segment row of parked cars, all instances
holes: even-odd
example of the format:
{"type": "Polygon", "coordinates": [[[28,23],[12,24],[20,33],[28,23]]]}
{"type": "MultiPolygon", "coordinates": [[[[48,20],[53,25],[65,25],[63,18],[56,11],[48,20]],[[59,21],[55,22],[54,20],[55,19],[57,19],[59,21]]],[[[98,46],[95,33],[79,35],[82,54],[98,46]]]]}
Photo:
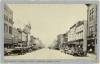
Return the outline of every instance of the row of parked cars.
{"type": "Polygon", "coordinates": [[[35,46],[33,47],[17,47],[19,46],[12,48],[4,48],[4,55],[6,55],[7,56],[12,54],[23,55],[29,52],[32,52],[34,50],[41,49],[41,47],[37,48],[35,46]]]}
{"type": "Polygon", "coordinates": [[[12,54],[22,55],[26,53],[27,51],[27,49],[21,47],[17,47],[13,49],[9,49],[5,48],[4,53],[4,55],[8,56],[12,54]]]}
{"type": "Polygon", "coordinates": [[[86,56],[86,52],[83,51],[83,48],[79,47],[73,47],[71,48],[65,48],[64,51],[65,54],[69,54],[75,56],[86,56]]]}

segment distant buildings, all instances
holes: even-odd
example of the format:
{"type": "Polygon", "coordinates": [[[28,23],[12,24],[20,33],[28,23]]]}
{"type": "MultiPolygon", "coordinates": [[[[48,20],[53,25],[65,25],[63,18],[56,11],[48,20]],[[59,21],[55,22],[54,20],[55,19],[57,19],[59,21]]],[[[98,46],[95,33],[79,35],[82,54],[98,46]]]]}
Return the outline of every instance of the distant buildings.
{"type": "Polygon", "coordinates": [[[35,40],[35,46],[34,47],[35,49],[39,49],[44,48],[44,44],[42,42],[39,38],[35,38],[34,42],[35,40]]]}
{"type": "Polygon", "coordinates": [[[55,40],[54,40],[53,44],[50,45],[49,48],[60,50],[62,50],[66,47],[68,40],[68,34],[66,32],[65,34],[61,34],[57,35],[57,39],[55,40]]]}
{"type": "Polygon", "coordinates": [[[57,40],[54,40],[53,43],[48,46],[49,49],[58,49],[57,43],[58,44],[57,40]],[[57,46],[57,47],[56,48],[56,46],[57,46]]]}
{"type": "Polygon", "coordinates": [[[67,32],[63,34],[63,38],[62,49],[65,49],[68,44],[68,32],[67,32]]]}
{"type": "Polygon", "coordinates": [[[12,48],[13,47],[13,43],[12,39],[13,37],[12,33],[14,21],[13,23],[13,12],[5,3],[4,8],[4,44],[5,48],[12,48]]]}
{"type": "Polygon", "coordinates": [[[32,34],[30,37],[31,41],[30,39],[31,44],[30,45],[32,46],[32,50],[36,45],[36,41],[35,43],[36,36],[35,38],[32,34]]]}
{"type": "Polygon", "coordinates": [[[95,53],[96,53],[96,50],[97,46],[96,48],[97,42],[97,5],[95,4],[86,4],[87,8],[87,28],[88,32],[87,36],[88,40],[87,39],[88,43],[88,52],[95,53]]]}
{"type": "Polygon", "coordinates": [[[57,41],[58,43],[57,44],[59,49],[61,50],[62,49],[62,45],[64,42],[63,34],[59,34],[57,37],[57,41]]]}

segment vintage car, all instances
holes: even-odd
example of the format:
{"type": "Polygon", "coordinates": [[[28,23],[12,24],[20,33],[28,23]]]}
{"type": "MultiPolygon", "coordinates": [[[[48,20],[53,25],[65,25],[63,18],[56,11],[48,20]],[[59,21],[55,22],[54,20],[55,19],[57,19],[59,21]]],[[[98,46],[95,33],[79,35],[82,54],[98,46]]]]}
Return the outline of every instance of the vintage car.
{"type": "Polygon", "coordinates": [[[69,48],[67,48],[64,50],[65,54],[68,54],[72,55],[73,53],[73,51],[69,48]]]}
{"type": "Polygon", "coordinates": [[[12,54],[13,49],[9,48],[4,48],[4,55],[7,55],[5,56],[12,54]]]}
{"type": "Polygon", "coordinates": [[[73,53],[73,56],[85,56],[86,55],[84,51],[83,52],[83,48],[76,48],[73,53]]]}
{"type": "Polygon", "coordinates": [[[14,54],[22,55],[26,53],[26,49],[22,47],[15,47],[13,51],[11,52],[14,54]]]}

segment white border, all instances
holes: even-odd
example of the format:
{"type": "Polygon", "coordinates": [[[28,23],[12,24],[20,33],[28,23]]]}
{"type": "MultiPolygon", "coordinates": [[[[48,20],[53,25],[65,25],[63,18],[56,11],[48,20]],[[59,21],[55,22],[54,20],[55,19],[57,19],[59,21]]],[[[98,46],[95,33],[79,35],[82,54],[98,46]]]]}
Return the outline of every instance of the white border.
{"type": "MultiPolygon", "coordinates": [[[[98,13],[100,12],[99,11],[99,1],[93,0],[4,0],[6,1],[1,1],[0,4],[0,46],[1,44],[0,48],[1,46],[0,51],[1,49],[0,54],[1,52],[0,57],[0,62],[3,63],[4,63],[3,57],[4,59],[3,55],[4,51],[3,53],[4,44],[3,46],[4,42],[4,23],[3,20],[4,22],[3,15],[3,6],[4,2],[15,4],[26,4],[24,3],[33,4],[41,4],[39,3],[44,4],[72,4],[70,3],[74,4],[78,4],[91,3],[96,3],[98,6],[97,14],[98,13]]],[[[9,64],[7,63],[12,64],[10,63],[15,64],[32,64],[30,63],[34,64],[32,63],[37,64],[39,63],[40,64],[40,63],[45,64],[50,64],[48,63],[57,64],[55,63],[60,64],[67,64],[65,63],[70,64],[94,64],[96,63],[92,61],[80,60],[75,60],[71,61],[73,60],[68,60],[67,62],[62,60],[59,62],[53,62],[57,60],[55,60],[52,62],[50,62],[46,61],[48,62],[39,61],[41,62],[26,60],[31,62],[24,62],[21,60],[22,61],[16,60],[9,62],[6,63],[9,64]]],[[[98,34],[97,39],[97,45],[98,43],[97,47],[98,54],[97,55],[97,59],[98,57],[97,62],[99,61],[99,57],[100,53],[98,52],[100,52],[99,47],[100,44],[99,43],[100,42],[99,37],[100,36],[99,32],[100,34],[99,29],[100,25],[99,24],[99,14],[98,14],[97,15],[97,29],[98,27],[97,34],[98,34]]]]}

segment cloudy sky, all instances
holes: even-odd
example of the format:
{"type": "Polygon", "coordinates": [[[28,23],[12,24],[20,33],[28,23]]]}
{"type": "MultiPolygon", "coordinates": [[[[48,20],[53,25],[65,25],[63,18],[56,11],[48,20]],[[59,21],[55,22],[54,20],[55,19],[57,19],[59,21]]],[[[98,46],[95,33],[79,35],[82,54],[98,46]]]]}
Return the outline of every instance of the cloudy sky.
{"type": "Polygon", "coordinates": [[[30,23],[32,28],[31,30],[31,34],[35,36],[40,38],[40,41],[41,39],[43,43],[48,46],[49,45],[55,40],[57,35],[59,34],[63,34],[64,33],[68,30],[70,26],[74,24],[76,22],[80,20],[86,20],[87,16],[87,12],[86,8],[87,9],[85,5],[83,4],[9,4],[9,7],[12,9],[14,18],[14,27],[18,27],[23,28],[23,26],[24,26],[29,23],[30,23]]]}

